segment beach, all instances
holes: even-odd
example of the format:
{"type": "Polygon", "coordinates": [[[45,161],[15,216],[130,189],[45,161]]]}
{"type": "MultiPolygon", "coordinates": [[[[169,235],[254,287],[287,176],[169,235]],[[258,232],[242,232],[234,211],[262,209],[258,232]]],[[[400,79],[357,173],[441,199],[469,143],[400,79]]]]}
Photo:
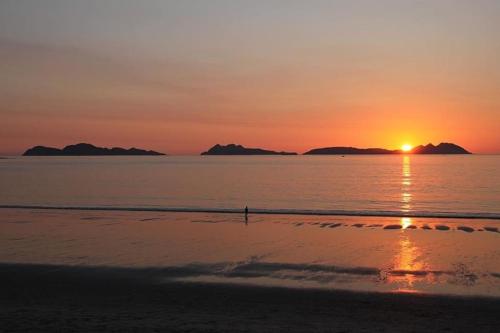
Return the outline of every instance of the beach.
{"type": "Polygon", "coordinates": [[[312,216],[250,214],[247,219],[237,214],[155,212],[145,211],[113,211],[2,209],[0,262],[0,279],[6,290],[1,300],[3,331],[176,331],[185,332],[228,331],[254,332],[268,331],[357,332],[361,331],[400,332],[448,331],[457,332],[495,332],[500,324],[500,269],[498,220],[486,220],[372,217],[312,216]]]}
{"type": "Polygon", "coordinates": [[[176,282],[160,283],[154,280],[155,273],[147,270],[72,267],[68,266],[22,265],[2,265],[0,277],[2,285],[7,286],[0,301],[0,319],[3,332],[50,331],[79,332],[108,331],[119,332],[298,332],[496,332],[500,326],[499,308],[500,302],[499,298],[454,297],[411,294],[371,293],[325,290],[176,282]]]}

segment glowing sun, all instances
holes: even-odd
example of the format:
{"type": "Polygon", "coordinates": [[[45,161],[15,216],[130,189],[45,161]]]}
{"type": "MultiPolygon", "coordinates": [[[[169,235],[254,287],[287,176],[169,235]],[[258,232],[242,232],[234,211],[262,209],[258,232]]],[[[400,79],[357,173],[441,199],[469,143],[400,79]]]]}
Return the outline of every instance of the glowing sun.
{"type": "Polygon", "coordinates": [[[412,150],[413,146],[409,144],[404,144],[401,146],[401,150],[405,152],[408,152],[412,150]]]}

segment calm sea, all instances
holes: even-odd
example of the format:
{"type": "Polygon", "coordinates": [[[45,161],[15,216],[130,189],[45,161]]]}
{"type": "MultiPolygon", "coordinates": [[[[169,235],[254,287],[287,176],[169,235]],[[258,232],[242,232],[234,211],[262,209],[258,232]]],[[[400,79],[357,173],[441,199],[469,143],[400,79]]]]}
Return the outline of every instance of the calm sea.
{"type": "Polygon", "coordinates": [[[16,157],[0,160],[0,205],[33,205],[107,207],[138,207],[161,208],[175,207],[201,209],[223,208],[240,209],[247,205],[252,209],[335,210],[364,211],[469,213],[473,215],[490,214],[500,214],[500,155],[430,156],[415,156],[178,156],[156,157],[16,157]]]}

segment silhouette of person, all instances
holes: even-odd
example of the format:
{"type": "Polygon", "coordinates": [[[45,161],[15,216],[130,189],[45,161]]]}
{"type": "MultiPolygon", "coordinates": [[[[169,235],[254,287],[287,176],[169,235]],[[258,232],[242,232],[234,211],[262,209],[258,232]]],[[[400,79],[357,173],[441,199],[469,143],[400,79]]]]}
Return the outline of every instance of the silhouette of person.
{"type": "Polygon", "coordinates": [[[246,206],[244,210],[245,218],[245,224],[248,224],[248,206],[246,206]]]}

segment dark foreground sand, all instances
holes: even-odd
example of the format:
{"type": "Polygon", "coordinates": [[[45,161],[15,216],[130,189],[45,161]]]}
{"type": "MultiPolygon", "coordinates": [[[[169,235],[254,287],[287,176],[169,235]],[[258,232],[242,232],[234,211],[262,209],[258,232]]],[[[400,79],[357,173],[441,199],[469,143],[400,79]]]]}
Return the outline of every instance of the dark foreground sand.
{"type": "Polygon", "coordinates": [[[500,332],[500,299],[426,296],[421,295],[358,293],[338,291],[307,290],[172,282],[160,282],[161,270],[127,269],[32,265],[0,264],[0,279],[2,286],[0,302],[0,330],[5,332],[20,331],[88,332],[107,331],[216,332],[405,332],[500,332]]]}

